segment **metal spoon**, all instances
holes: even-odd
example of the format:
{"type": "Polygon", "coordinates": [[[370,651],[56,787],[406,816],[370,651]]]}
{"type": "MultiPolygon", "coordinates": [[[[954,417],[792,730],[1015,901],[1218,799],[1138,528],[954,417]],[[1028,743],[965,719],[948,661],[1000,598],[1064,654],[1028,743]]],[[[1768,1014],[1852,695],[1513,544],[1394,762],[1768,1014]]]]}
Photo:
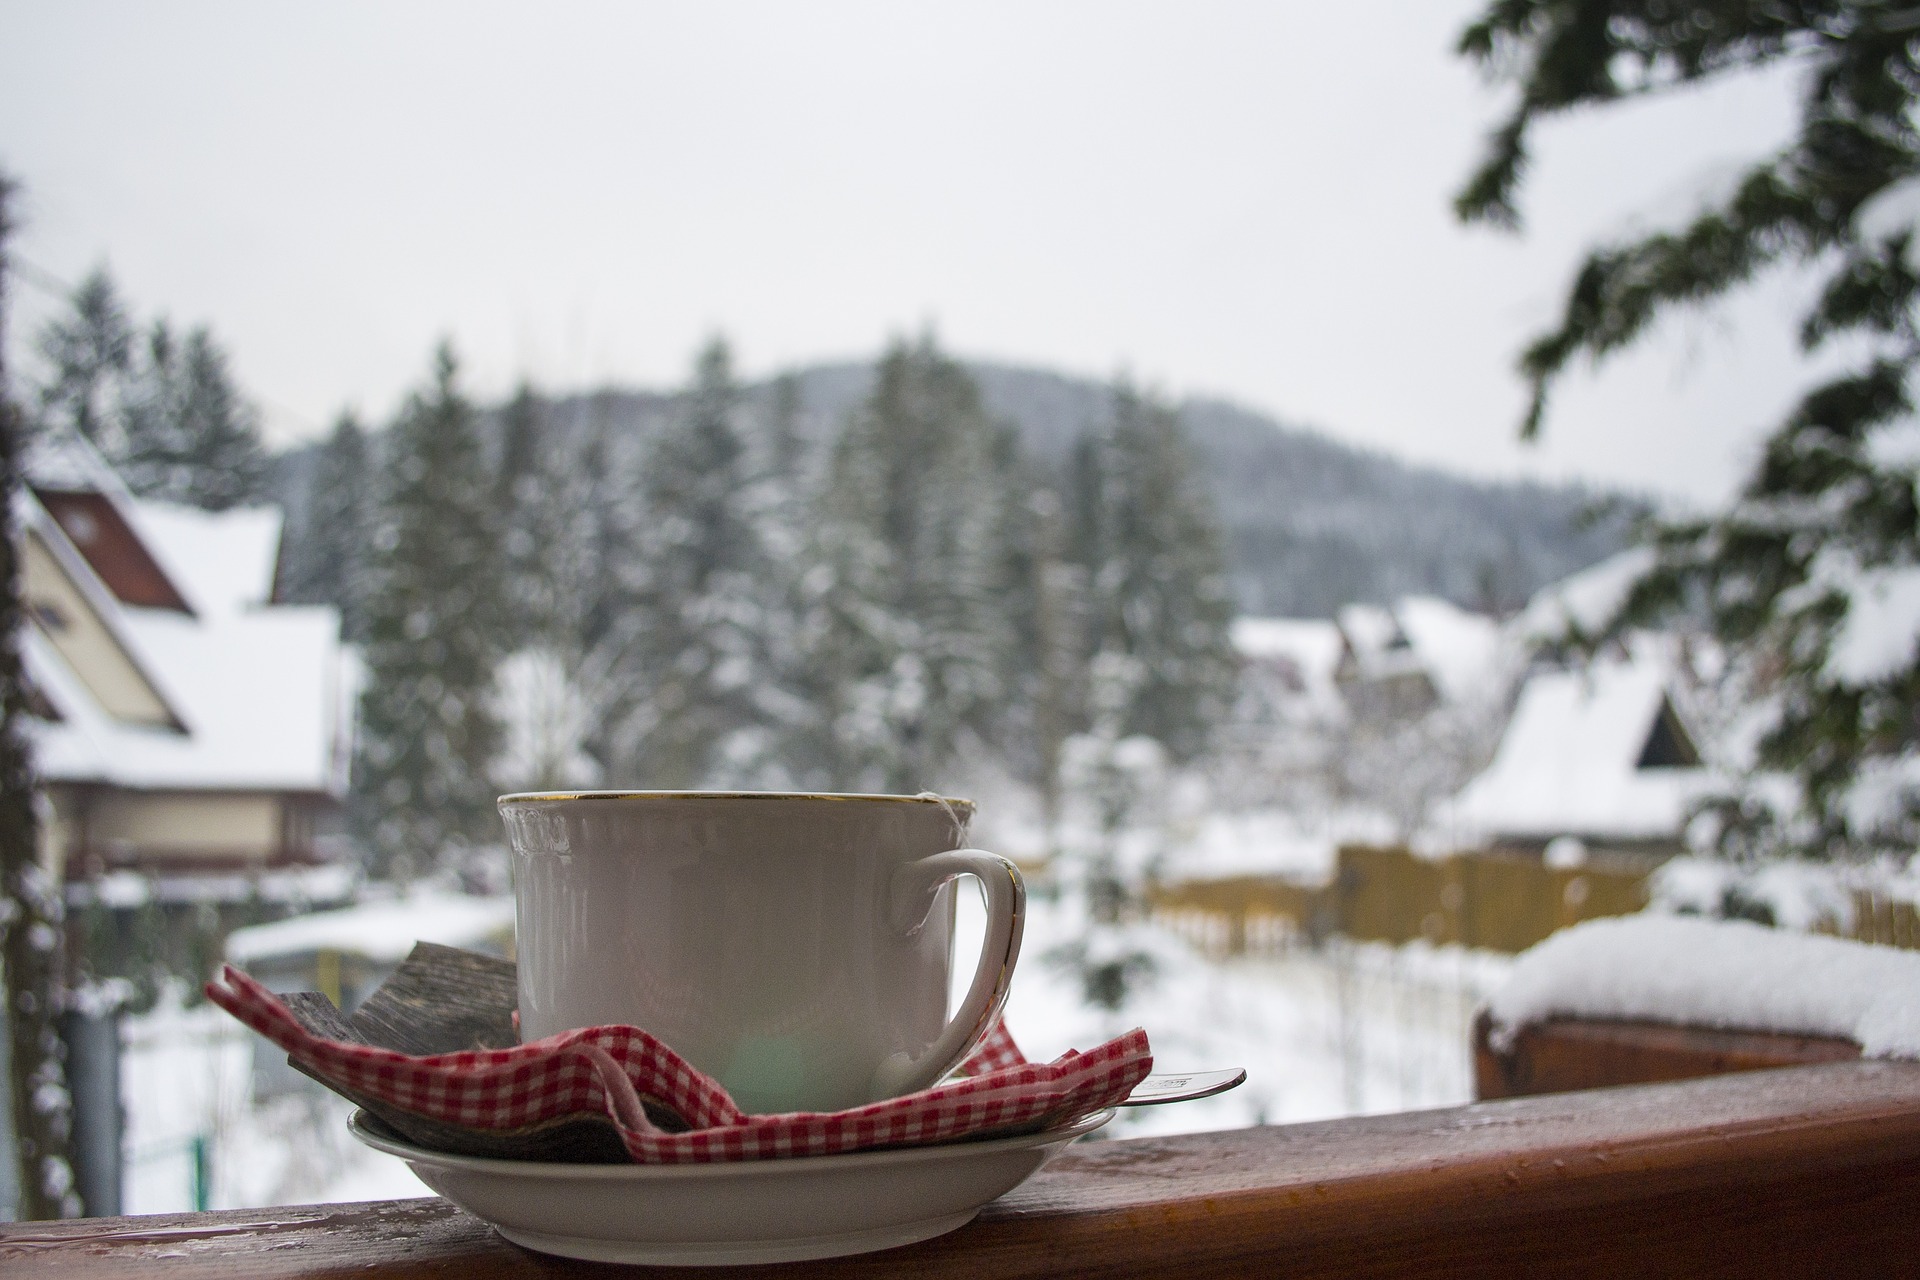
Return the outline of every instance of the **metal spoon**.
{"type": "Polygon", "coordinates": [[[1138,1106],[1180,1102],[1211,1096],[1231,1089],[1246,1081],[1247,1073],[1243,1067],[1223,1070],[1177,1074],[1152,1074],[1142,1080],[1118,1106],[1138,1106]]]}

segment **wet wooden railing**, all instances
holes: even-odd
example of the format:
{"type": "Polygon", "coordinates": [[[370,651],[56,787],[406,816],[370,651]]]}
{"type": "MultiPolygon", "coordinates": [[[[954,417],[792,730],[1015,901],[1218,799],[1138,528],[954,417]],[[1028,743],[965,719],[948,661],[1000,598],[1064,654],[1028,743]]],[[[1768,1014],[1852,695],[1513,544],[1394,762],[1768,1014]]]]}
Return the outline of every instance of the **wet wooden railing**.
{"type": "MultiPolygon", "coordinates": [[[[956,1232],[919,1245],[827,1263],[725,1270],[728,1276],[1128,1277],[1357,1276],[1851,1276],[1920,1274],[1920,1064],[1839,1062],[1670,1083],[1517,1098],[1441,1110],[1171,1138],[1085,1143],[956,1232]]],[[[645,1271],[569,1262],[523,1251],[442,1200],[411,1201],[0,1226],[0,1275],[184,1280],[201,1277],[541,1277],[639,1275],[645,1271]]]]}

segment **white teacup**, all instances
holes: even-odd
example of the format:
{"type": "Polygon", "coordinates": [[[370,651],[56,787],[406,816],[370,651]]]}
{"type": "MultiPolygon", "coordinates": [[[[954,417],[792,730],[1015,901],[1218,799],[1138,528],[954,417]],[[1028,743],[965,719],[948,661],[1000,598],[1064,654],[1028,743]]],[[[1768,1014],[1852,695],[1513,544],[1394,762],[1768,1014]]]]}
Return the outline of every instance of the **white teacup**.
{"type": "Polygon", "coordinates": [[[952,1071],[983,1038],[1004,1005],[1024,923],[1024,881],[1006,858],[963,846],[973,805],[937,797],[635,791],[508,795],[499,801],[514,857],[520,1029],[525,1041],[588,1025],[629,1024],[648,1030],[723,1085],[748,1113],[840,1109],[921,1089],[952,1071]],[[953,877],[975,875],[986,889],[987,934],[971,988],[951,1017],[947,1012],[954,923],[953,877]]]}

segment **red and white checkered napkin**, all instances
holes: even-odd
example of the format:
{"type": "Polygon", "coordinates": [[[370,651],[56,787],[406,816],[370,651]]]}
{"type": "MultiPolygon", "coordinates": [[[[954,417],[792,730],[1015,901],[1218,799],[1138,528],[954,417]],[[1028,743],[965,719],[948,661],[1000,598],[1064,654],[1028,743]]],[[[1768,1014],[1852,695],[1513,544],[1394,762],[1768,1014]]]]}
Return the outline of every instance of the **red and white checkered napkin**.
{"type": "Polygon", "coordinates": [[[927,1145],[990,1132],[1054,1128],[1121,1101],[1152,1068],[1146,1032],[1137,1028],[1086,1053],[1070,1051],[1049,1064],[1028,1063],[1002,1026],[960,1068],[962,1076],[923,1091],[839,1112],[748,1116],[714,1081],[646,1032],[622,1025],[574,1030],[509,1048],[419,1056],[323,1038],[305,1029],[273,993],[230,965],[206,989],[209,999],[282,1048],[301,1066],[350,1095],[371,1099],[443,1123],[490,1131],[514,1130],[581,1113],[604,1113],[612,1119],[633,1161],[645,1164],[693,1163],[834,1154],[884,1146],[927,1145]],[[668,1132],[650,1121],[641,1098],[652,1098],[688,1121],[686,1132],[668,1132]]]}

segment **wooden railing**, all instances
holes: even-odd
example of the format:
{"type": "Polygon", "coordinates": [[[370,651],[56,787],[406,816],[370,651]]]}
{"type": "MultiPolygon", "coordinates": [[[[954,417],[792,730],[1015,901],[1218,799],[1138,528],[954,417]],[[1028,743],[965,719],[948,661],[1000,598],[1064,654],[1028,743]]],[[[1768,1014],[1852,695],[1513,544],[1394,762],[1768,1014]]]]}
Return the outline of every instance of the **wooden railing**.
{"type": "MultiPolygon", "coordinates": [[[[1920,1063],[1840,1062],[1687,1081],[1502,1100],[1451,1109],[1180,1137],[1081,1144],[957,1232],[916,1246],[825,1263],[725,1270],[727,1276],[1129,1277],[1352,1276],[1847,1276],[1920,1274],[1920,1063]]],[[[411,1201],[0,1226],[0,1275],[187,1277],[539,1277],[643,1274],[527,1253],[441,1200],[411,1201]]]]}
{"type": "Polygon", "coordinates": [[[1483,1010],[1473,1025],[1475,1096],[1482,1100],[1633,1084],[1684,1080],[1736,1072],[1859,1059],[1862,1048],[1851,1040],[1833,1037],[1622,1020],[1555,1018],[1520,1028],[1508,1046],[1494,1045],[1490,1016],[1483,1010]]]}

